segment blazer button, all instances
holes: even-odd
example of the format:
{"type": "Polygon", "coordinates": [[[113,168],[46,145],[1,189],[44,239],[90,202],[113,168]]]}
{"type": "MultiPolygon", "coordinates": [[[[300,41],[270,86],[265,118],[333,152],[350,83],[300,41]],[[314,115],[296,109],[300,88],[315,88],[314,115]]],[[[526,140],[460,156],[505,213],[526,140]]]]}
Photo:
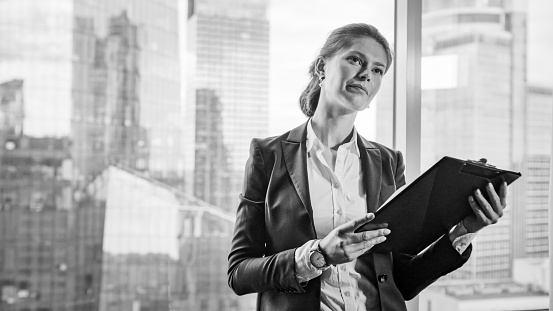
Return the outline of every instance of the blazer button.
{"type": "Polygon", "coordinates": [[[387,276],[386,274],[382,274],[378,276],[378,281],[381,283],[383,283],[387,281],[387,276]]]}

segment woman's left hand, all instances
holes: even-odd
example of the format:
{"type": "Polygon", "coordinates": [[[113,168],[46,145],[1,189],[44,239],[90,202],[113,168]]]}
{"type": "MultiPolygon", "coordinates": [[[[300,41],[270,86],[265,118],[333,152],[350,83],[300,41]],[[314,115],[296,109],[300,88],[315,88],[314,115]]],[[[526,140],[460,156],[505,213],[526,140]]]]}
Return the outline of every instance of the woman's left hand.
{"type": "Polygon", "coordinates": [[[486,200],[479,189],[475,190],[474,195],[469,196],[469,203],[474,213],[466,217],[462,222],[469,233],[474,233],[489,225],[494,224],[503,216],[506,203],[507,183],[503,182],[500,187],[498,195],[491,183],[487,184],[486,189],[490,201],[486,200]]]}

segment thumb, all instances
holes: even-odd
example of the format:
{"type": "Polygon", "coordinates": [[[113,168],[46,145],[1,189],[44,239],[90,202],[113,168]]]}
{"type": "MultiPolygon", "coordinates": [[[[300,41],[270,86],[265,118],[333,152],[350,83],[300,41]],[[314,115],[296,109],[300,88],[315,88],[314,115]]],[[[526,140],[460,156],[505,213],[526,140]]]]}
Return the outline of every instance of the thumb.
{"type": "Polygon", "coordinates": [[[359,218],[354,219],[342,225],[337,227],[339,233],[340,232],[341,233],[352,232],[364,224],[369,222],[373,220],[375,217],[374,213],[369,213],[359,218]]]}

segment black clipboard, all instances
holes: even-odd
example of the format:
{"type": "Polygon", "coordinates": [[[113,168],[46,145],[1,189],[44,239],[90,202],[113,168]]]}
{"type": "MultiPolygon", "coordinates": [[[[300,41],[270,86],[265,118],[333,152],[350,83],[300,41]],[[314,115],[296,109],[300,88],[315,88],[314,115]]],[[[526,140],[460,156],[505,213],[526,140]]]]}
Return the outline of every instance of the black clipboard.
{"type": "Polygon", "coordinates": [[[484,187],[491,182],[496,190],[499,191],[499,187],[504,181],[510,184],[520,177],[521,173],[500,169],[483,162],[468,160],[461,160],[446,156],[441,159],[398,194],[378,209],[375,213],[375,219],[354,231],[359,232],[373,229],[376,224],[387,223],[391,233],[385,242],[375,245],[370,251],[379,253],[386,252],[395,252],[409,254],[417,254],[434,242],[472,212],[467,198],[478,188],[487,199],[487,192],[484,187]]]}

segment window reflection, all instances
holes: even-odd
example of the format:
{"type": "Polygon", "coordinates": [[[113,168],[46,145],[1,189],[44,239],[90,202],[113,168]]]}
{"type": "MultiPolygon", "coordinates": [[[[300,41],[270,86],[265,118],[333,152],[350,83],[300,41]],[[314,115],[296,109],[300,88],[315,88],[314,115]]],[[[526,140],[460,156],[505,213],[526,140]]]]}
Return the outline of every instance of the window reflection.
{"type": "MultiPolygon", "coordinates": [[[[264,0],[224,1],[220,0],[158,1],[126,0],[0,0],[0,195],[0,310],[252,310],[256,297],[239,298],[229,291],[225,277],[233,215],[251,137],[267,136],[269,89],[269,2],[264,0]]],[[[522,171],[524,178],[510,192],[510,214],[488,233],[479,237],[472,263],[450,276],[449,280],[511,280],[516,267],[536,267],[530,262],[513,263],[512,257],[548,258],[547,230],[553,91],[549,88],[526,81],[526,14],[508,5],[510,1],[424,1],[423,30],[423,134],[423,167],[427,167],[445,154],[474,159],[487,156],[492,164],[522,171]]],[[[392,69],[378,98],[377,141],[392,145],[392,69]]],[[[277,64],[286,68],[286,78],[292,70],[305,70],[296,50],[286,49],[286,60],[277,64]]],[[[286,38],[297,45],[298,38],[286,38]]],[[[333,27],[320,25],[325,32],[333,27]]]]}
{"type": "MultiPolygon", "coordinates": [[[[548,198],[551,155],[551,127],[553,123],[553,94],[551,88],[538,85],[534,81],[543,79],[528,67],[532,41],[528,40],[531,11],[527,3],[519,1],[446,1],[424,0],[423,4],[422,27],[422,110],[421,157],[424,170],[446,155],[464,159],[488,158],[488,163],[521,172],[523,177],[509,188],[508,209],[499,223],[479,233],[473,244],[474,248],[471,258],[463,267],[440,280],[435,289],[421,295],[421,311],[428,303],[439,309],[451,309],[451,305],[440,303],[440,299],[451,299],[460,309],[475,301],[470,296],[483,304],[492,303],[494,294],[509,305],[521,302],[522,296],[532,297],[534,308],[547,308],[549,287],[540,277],[520,277],[524,275],[539,275],[544,273],[539,263],[543,264],[548,256],[548,198]]],[[[498,301],[493,307],[503,308],[498,301]]]]}
{"type": "Polygon", "coordinates": [[[1,1],[0,6],[0,52],[0,236],[0,310],[169,310],[172,288],[177,292],[184,288],[172,287],[182,275],[174,275],[179,259],[179,209],[185,200],[172,193],[183,187],[181,130],[175,124],[180,114],[177,2],[172,0],[166,3],[129,1],[1,1]],[[159,141],[159,150],[150,148],[152,141],[159,141]],[[160,162],[173,165],[158,166],[160,162]],[[164,109],[154,109],[162,104],[164,109]]]}

